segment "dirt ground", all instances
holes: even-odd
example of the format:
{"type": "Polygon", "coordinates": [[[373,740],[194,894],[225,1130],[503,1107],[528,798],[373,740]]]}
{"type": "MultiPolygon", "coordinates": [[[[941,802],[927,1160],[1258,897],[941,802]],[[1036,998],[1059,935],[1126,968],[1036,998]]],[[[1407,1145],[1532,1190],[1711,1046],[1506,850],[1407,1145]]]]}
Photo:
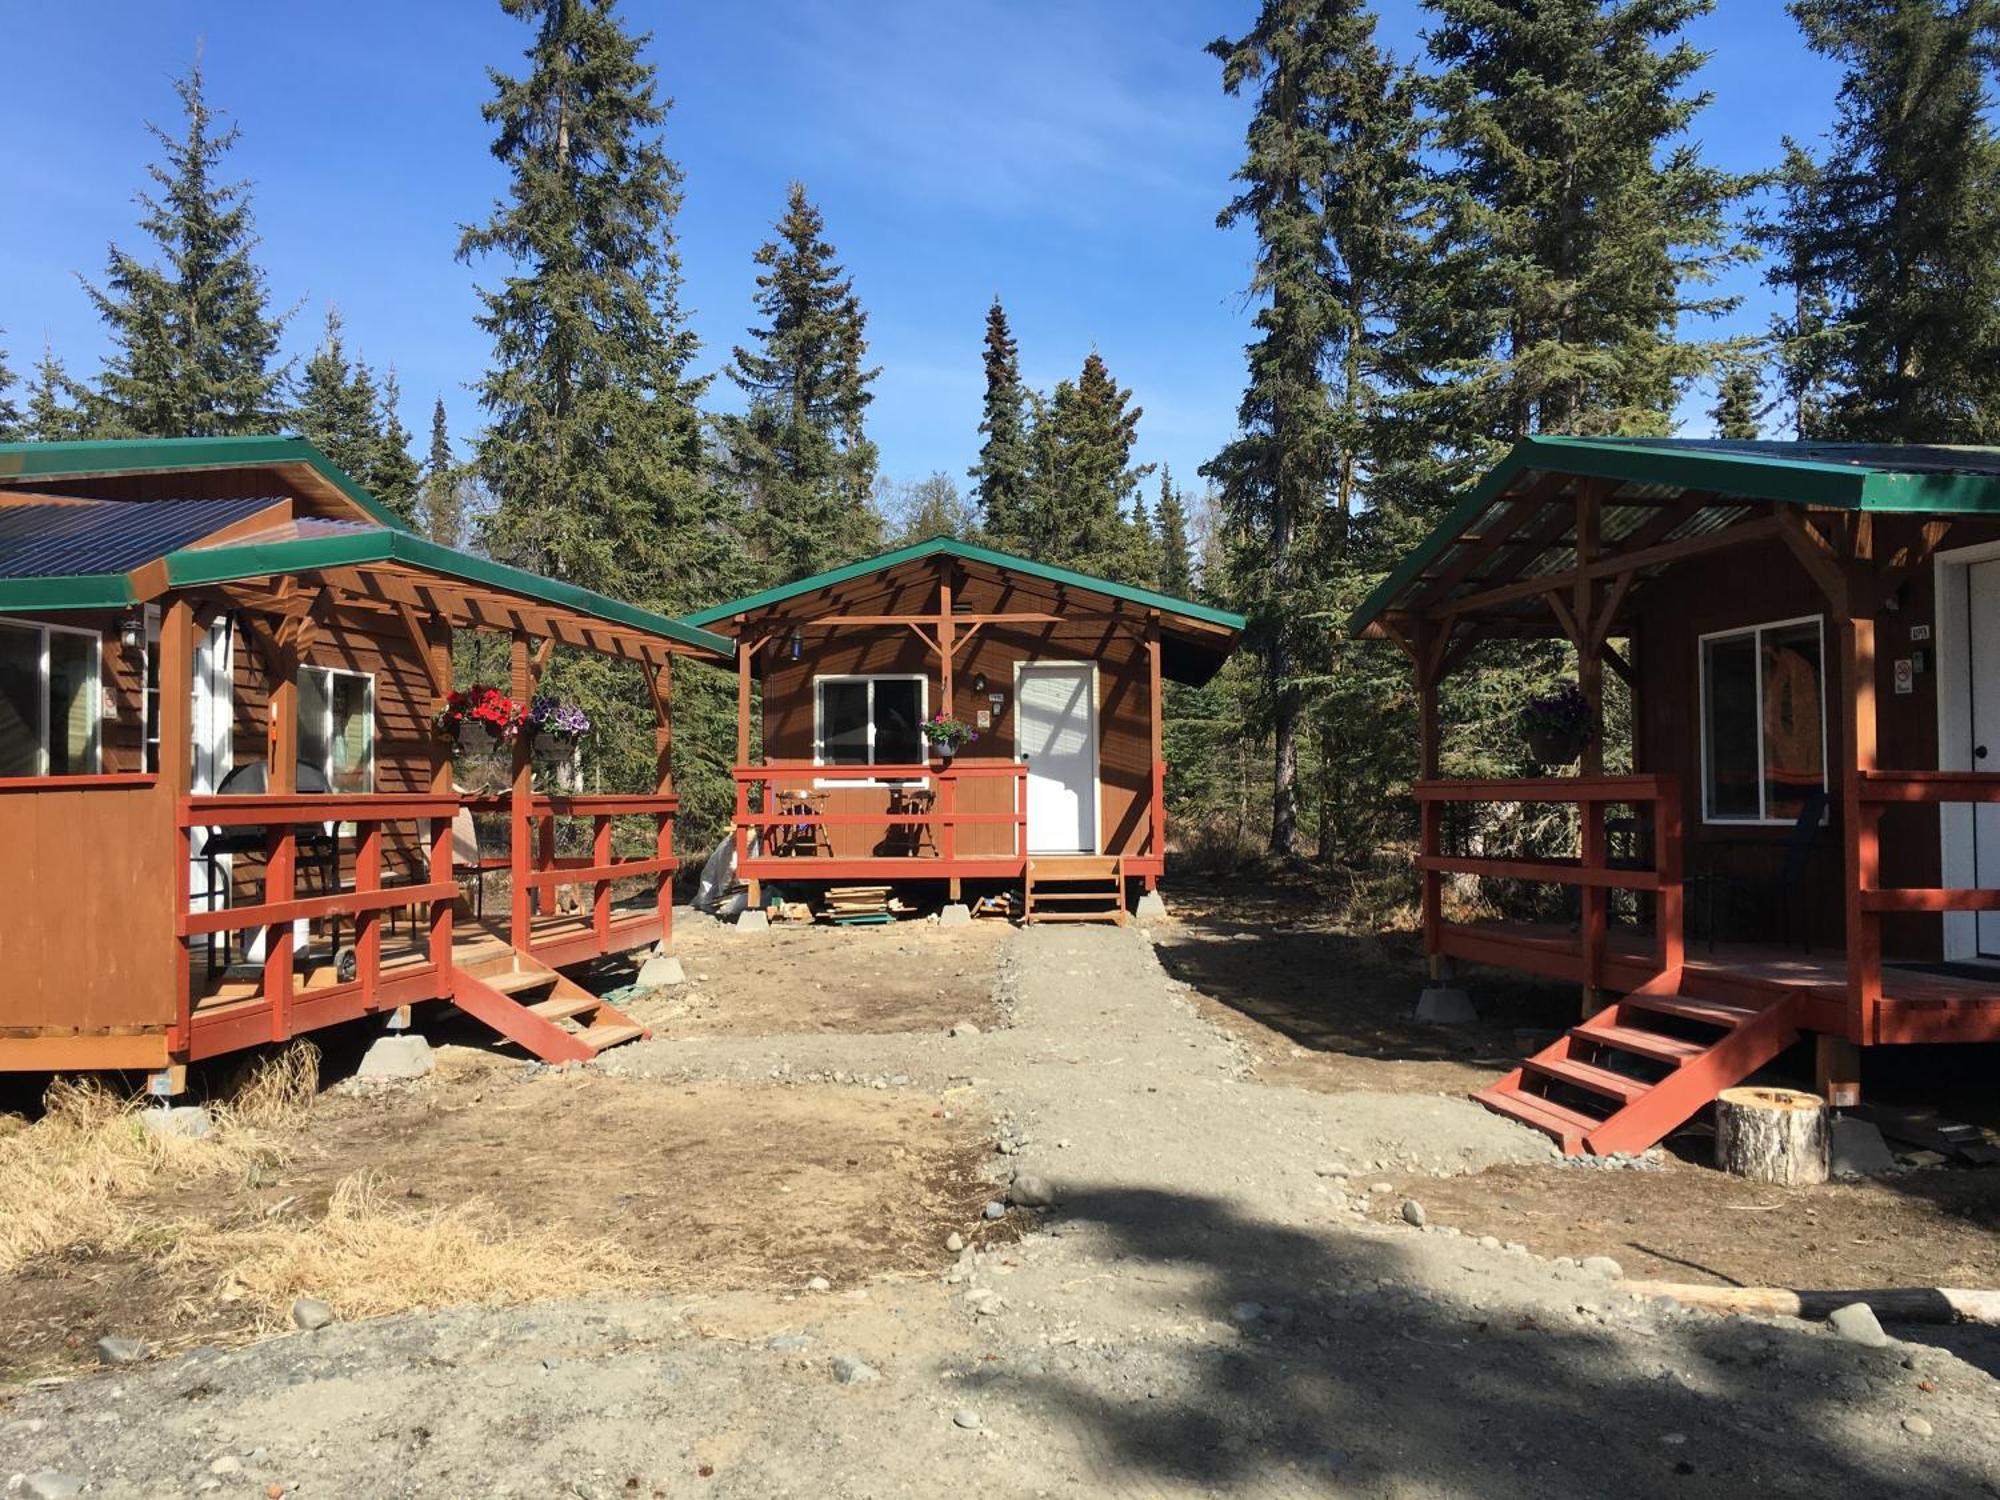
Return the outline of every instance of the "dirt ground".
{"type": "Polygon", "coordinates": [[[997,948],[1008,929],[1004,922],[988,920],[949,930],[921,920],[905,920],[887,928],[776,923],[769,935],[754,941],[713,920],[694,918],[677,924],[676,947],[692,982],[643,1004],[635,1014],[664,1037],[758,1036],[800,1031],[879,1034],[945,1030],[961,1021],[987,1027],[994,1023],[993,972],[997,948]]]}
{"type": "MultiPolygon", "coordinates": [[[[585,1242],[610,1237],[634,1260],[632,1288],[665,1283],[691,1292],[797,1287],[820,1275],[837,1288],[879,1277],[934,1271],[945,1263],[942,1240],[955,1229],[972,1233],[990,1189],[973,1169],[988,1153],[983,1119],[967,1115],[960,1099],[847,1089],[752,1089],[728,1082],[653,1088],[589,1071],[532,1070],[484,1051],[450,1047],[433,1082],[380,1094],[325,1094],[307,1122],[274,1142],[286,1159],[245,1179],[176,1185],[131,1203],[133,1217],[158,1224],[161,1242],[188,1237],[188,1225],[314,1221],[342,1182],[363,1173],[401,1206],[445,1209],[474,1202],[491,1211],[499,1233],[548,1230],[585,1242]]],[[[101,1254],[80,1246],[39,1258],[0,1284],[0,1378],[31,1377],[91,1361],[96,1339],[117,1332],[166,1349],[245,1338],[259,1330],[263,1308],[224,1296],[224,1266],[164,1267],[144,1252],[101,1254]]]]}
{"type": "Polygon", "coordinates": [[[752,936],[687,930],[691,988],[745,985],[724,1030],[659,1034],[567,1072],[448,1050],[437,1078],[395,1096],[323,1098],[277,1177],[215,1191],[248,1213],[289,1197],[309,1217],[350,1167],[380,1174],[420,1202],[491,1195],[519,1227],[612,1233],[648,1266],[634,1291],[499,1307],[461,1300],[248,1343],[204,1331],[206,1346],[34,1386],[0,1385],[0,1488],[135,1500],[206,1494],[867,1500],[945,1494],[1169,1500],[1360,1495],[1409,1500],[1556,1493],[1588,1499],[1714,1494],[2000,1496],[2000,1334],[1897,1325],[1878,1349],[1797,1320],[1722,1318],[1622,1290],[1581,1256],[1610,1253],[1632,1273],[1755,1278],[1789,1261],[1794,1285],[1873,1283],[1922,1264],[1926,1279],[1992,1284],[1994,1228],[1980,1173],[1932,1173],[1776,1198],[1686,1163],[1628,1173],[1557,1164],[1547,1141],[1465,1100],[1541,1024],[1548,997],[1509,994],[1478,1029],[1436,1033],[1401,1019],[1416,967],[1398,940],[1357,937],[1313,918],[1311,899],[1219,898],[1156,928],[961,929],[932,946],[912,928],[752,936]],[[952,964],[960,991],[923,1001],[909,1030],[878,1031],[871,997],[830,1008],[809,985],[952,964]],[[962,996],[983,983],[991,1026],[951,1036],[962,996]],[[1427,1206],[1427,1225],[1404,1219],[1405,1196],[1427,1206]]]}
{"type": "MultiPolygon", "coordinates": [[[[1525,1244],[1545,1256],[1611,1255],[1633,1275],[1655,1280],[1847,1288],[1907,1285],[2000,1286],[2000,1170],[1931,1167],[1875,1182],[1835,1184],[1803,1198],[1744,1183],[1702,1165],[1707,1140],[1698,1135],[1677,1139],[1662,1172],[1609,1172],[1558,1165],[1514,1166],[1424,1187],[1419,1196],[1435,1221],[1525,1244]]],[[[1261,1078],[1328,1093],[1357,1088],[1465,1094],[1486,1086],[1574,1019],[1575,991],[1480,969],[1463,977],[1482,1014],[1475,1026],[1422,1026],[1409,1018],[1424,973],[1415,934],[1352,933],[1329,914],[1334,905],[1323,886],[1302,879],[1169,893],[1179,921],[1161,935],[1162,966],[1197,989],[1197,1008],[1249,1048],[1261,1078]]],[[[1881,1087],[1914,1102],[1934,1102],[1941,1081],[1956,1118],[1979,1120],[1995,1106],[1988,1070],[1982,1086],[1967,1086],[1965,1059],[1949,1059],[1944,1079],[1935,1057],[1885,1067],[1881,1087]]],[[[1400,1204],[1400,1191],[1381,1207],[1386,1215],[1400,1204]]]]}

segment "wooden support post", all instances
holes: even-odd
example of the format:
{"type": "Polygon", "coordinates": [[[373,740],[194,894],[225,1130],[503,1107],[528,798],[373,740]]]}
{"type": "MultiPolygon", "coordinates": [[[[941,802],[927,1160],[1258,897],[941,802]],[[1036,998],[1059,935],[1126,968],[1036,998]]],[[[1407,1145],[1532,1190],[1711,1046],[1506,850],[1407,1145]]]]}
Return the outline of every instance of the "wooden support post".
{"type": "MultiPolygon", "coordinates": [[[[160,747],[155,799],[173,844],[173,908],[176,921],[189,909],[192,854],[188,831],[180,827],[179,810],[183,799],[190,795],[192,778],[192,701],[195,618],[191,601],[178,595],[167,604],[161,623],[159,685],[160,747]]],[[[192,1000],[191,949],[188,943],[170,934],[168,939],[175,993],[174,1018],[169,1037],[169,1056],[184,1061],[190,1042],[192,1000]]]]}
{"type": "MultiPolygon", "coordinates": [[[[1148,853],[1156,858],[1164,858],[1166,846],[1166,822],[1164,793],[1163,702],[1161,655],[1161,622],[1159,610],[1149,612],[1145,637],[1149,685],[1148,708],[1150,722],[1149,785],[1149,834],[1148,853]]],[[[1147,879],[1148,890],[1152,888],[1153,879],[1150,875],[1147,879]]]]}
{"type": "MultiPolygon", "coordinates": [[[[532,870],[532,778],[531,745],[526,736],[517,736],[512,745],[512,773],[509,808],[510,826],[510,938],[516,948],[525,952],[532,942],[532,912],[528,880],[532,870]]],[[[510,695],[520,702],[527,702],[535,687],[527,633],[517,629],[512,635],[510,659],[510,695]]]]}
{"type": "MultiPolygon", "coordinates": [[[[1418,779],[1425,781],[1436,779],[1440,773],[1440,731],[1435,642],[1436,626],[1423,626],[1416,637],[1414,654],[1419,702],[1418,731],[1418,779]]],[[[1442,873],[1428,868],[1421,873],[1421,911],[1428,976],[1435,984],[1444,978],[1444,956],[1442,952],[1442,873]]],[[[1420,804],[1420,851],[1428,860],[1442,855],[1442,806],[1427,799],[1420,804]]]]}
{"type": "MultiPolygon", "coordinates": [[[[611,907],[611,880],[600,879],[594,884],[591,920],[595,937],[600,951],[608,951],[611,907]]],[[[594,821],[592,853],[592,864],[601,868],[610,865],[613,856],[612,835],[612,821],[609,815],[599,814],[594,821]]]]}
{"type": "MultiPolygon", "coordinates": [[[[655,791],[660,796],[672,796],[674,791],[672,767],[672,659],[669,655],[651,672],[651,685],[656,717],[655,742],[655,791]]],[[[659,945],[661,952],[670,952],[672,947],[673,870],[666,870],[657,875],[656,900],[661,930],[659,945]]],[[[655,856],[661,859],[672,858],[674,815],[663,811],[657,817],[655,856]]]]}
{"type": "Polygon", "coordinates": [[[747,640],[739,640],[737,650],[737,719],[736,766],[743,767],[750,765],[751,677],[756,644],[747,640]]]}
{"type": "MultiPolygon", "coordinates": [[[[1840,796],[1845,868],[1844,890],[1847,985],[1846,1041],[1861,1047],[1873,1043],[1881,989],[1880,915],[1867,909],[1863,894],[1880,888],[1879,805],[1862,800],[1861,775],[1877,766],[1874,619],[1850,614],[1839,622],[1841,698],[1845,720],[1840,771],[1840,796]]],[[[1837,1104],[1858,1104],[1858,1088],[1842,1080],[1843,1097],[1829,1100],[1837,1104]]],[[[1861,597],[1861,591],[1850,589],[1850,598],[1861,597]]]]}
{"type": "Polygon", "coordinates": [[[1850,1107],[1860,1102],[1860,1049],[1846,1037],[1822,1033],[1816,1037],[1815,1078],[1816,1091],[1833,1107],[1850,1107]]]}
{"type": "Polygon", "coordinates": [[[948,716],[954,714],[954,682],[953,659],[955,649],[952,582],[948,562],[944,575],[940,578],[938,594],[938,615],[936,634],[940,682],[940,712],[948,716]]]}
{"type": "Polygon", "coordinates": [[[1667,783],[1655,805],[1654,858],[1661,882],[1654,904],[1657,957],[1663,973],[1676,987],[1685,964],[1683,807],[1679,780],[1673,779],[1667,783]]]}
{"type": "MultiPolygon", "coordinates": [[[[299,619],[294,617],[285,620],[278,631],[278,658],[272,665],[276,680],[271,684],[267,738],[267,789],[271,794],[289,796],[297,791],[298,727],[299,619]]],[[[271,1041],[289,1039],[295,956],[294,923],[287,920],[267,925],[263,979],[265,993],[271,1008],[271,1041]]],[[[265,904],[288,904],[296,898],[296,824],[283,822],[272,825],[268,834],[264,900],[265,904]]]]}
{"type": "MultiPolygon", "coordinates": [[[[424,639],[429,658],[429,673],[434,692],[431,704],[432,719],[444,709],[446,699],[453,690],[452,626],[443,617],[433,617],[425,623],[424,639]]],[[[451,745],[443,736],[433,733],[430,740],[431,747],[429,785],[434,795],[450,795],[454,790],[451,745]]]]}

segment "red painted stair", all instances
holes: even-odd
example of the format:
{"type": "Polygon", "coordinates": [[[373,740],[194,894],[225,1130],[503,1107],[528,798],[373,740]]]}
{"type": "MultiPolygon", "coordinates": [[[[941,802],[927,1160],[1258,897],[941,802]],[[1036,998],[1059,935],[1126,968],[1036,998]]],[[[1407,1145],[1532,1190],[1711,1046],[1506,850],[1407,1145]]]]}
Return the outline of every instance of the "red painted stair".
{"type": "Polygon", "coordinates": [[[1566,1155],[1629,1153],[1647,1150],[1729,1088],[1772,1061],[1800,1036],[1796,996],[1779,995],[1763,1006],[1737,1005],[1683,995],[1666,975],[1597,1013],[1473,1098],[1487,1108],[1552,1136],[1566,1155]]]}
{"type": "Polygon", "coordinates": [[[454,964],[453,1001],[458,1007],[546,1062],[584,1061],[619,1043],[649,1036],[648,1031],[618,1009],[555,970],[508,944],[454,964]]]}

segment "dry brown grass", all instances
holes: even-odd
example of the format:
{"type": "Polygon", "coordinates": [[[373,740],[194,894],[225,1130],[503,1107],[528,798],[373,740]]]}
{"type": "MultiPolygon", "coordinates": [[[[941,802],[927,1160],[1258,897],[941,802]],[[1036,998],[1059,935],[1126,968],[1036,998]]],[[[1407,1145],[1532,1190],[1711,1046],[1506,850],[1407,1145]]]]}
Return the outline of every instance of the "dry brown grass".
{"type": "Polygon", "coordinates": [[[483,1201],[416,1210],[397,1201],[372,1174],[359,1173],[339,1181],[319,1218],[273,1218],[257,1200],[226,1194],[206,1215],[161,1216],[162,1190],[238,1180],[251,1189],[290,1154],[288,1140],[311,1110],[318,1091],[319,1053],[300,1042],[247,1066],[225,1098],[210,1104],[214,1129],[200,1137],[155,1133],[141,1122],[145,1101],[123,1098],[98,1082],[59,1079],[47,1090],[43,1118],[0,1136],[0,1276],[39,1256],[83,1246],[93,1252],[139,1256],[166,1268],[215,1278],[222,1300],[253,1303],[266,1326],[281,1320],[295,1295],[326,1299],[344,1318],[382,1315],[421,1305],[499,1304],[637,1288],[649,1269],[609,1239],[574,1238],[556,1226],[516,1230],[483,1201]]]}
{"type": "Polygon", "coordinates": [[[206,1229],[186,1224],[161,1262],[168,1267],[223,1268],[217,1294],[227,1301],[254,1300],[268,1322],[282,1319],[294,1296],[324,1299],[343,1319],[387,1315],[417,1306],[498,1305],[638,1289],[650,1279],[649,1268],[611,1240],[575,1238],[557,1227],[517,1229],[478,1199],[446,1207],[412,1210],[396,1202],[373,1174],[355,1174],[337,1184],[322,1218],[311,1222],[206,1229]]]}
{"type": "Polygon", "coordinates": [[[308,1071],[316,1079],[317,1055],[307,1064],[292,1062],[258,1075],[247,1089],[249,1108],[239,1113],[232,1105],[218,1109],[216,1128],[202,1138],[154,1132],[141,1123],[143,1101],[123,1098],[96,1080],[56,1079],[46,1092],[42,1119],[0,1137],[0,1273],[11,1271],[32,1257],[79,1244],[120,1249],[137,1230],[120,1203],[156,1187],[243,1175],[283,1154],[277,1143],[263,1136],[256,1122],[270,1118],[278,1102],[308,1071]]]}

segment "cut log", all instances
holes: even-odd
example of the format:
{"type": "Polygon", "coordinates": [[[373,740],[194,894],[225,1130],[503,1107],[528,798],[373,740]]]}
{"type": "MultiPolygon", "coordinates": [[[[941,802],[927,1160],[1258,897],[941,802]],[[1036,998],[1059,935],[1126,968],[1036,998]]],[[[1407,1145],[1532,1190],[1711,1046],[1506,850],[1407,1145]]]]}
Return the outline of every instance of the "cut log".
{"type": "Polygon", "coordinates": [[[1628,1280],[1616,1283],[1618,1290],[1642,1297],[1668,1296],[1685,1305],[1727,1314],[1822,1319],[1840,1307],[1859,1302],[1867,1304],[1882,1322],[1949,1324],[1963,1322],[2000,1327],[2000,1291],[1928,1287],[1818,1291],[1628,1280]]]}
{"type": "Polygon", "coordinates": [[[1785,1186],[1824,1184],[1829,1175],[1829,1142],[1825,1104],[1817,1095],[1791,1090],[1754,1087],[1726,1089],[1715,1100],[1715,1164],[1724,1171],[1756,1181],[1785,1186]]]}

